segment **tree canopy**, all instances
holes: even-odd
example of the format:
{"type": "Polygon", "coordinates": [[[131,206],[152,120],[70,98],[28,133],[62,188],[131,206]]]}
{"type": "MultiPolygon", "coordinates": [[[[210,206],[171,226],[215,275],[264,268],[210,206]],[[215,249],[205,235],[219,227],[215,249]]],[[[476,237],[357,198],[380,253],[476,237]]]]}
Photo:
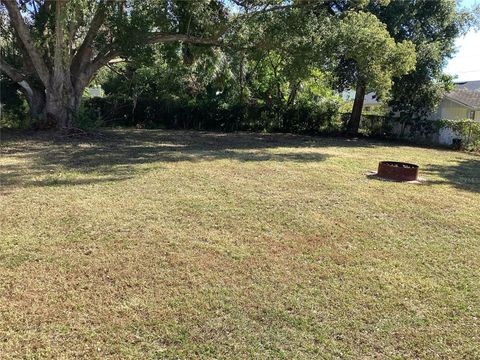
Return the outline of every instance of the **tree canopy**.
{"type": "MultiPolygon", "coordinates": [[[[63,130],[74,126],[84,90],[105,67],[111,70],[108,81],[111,87],[116,80],[121,86],[116,90],[129,92],[133,99],[147,92],[157,97],[170,89],[170,96],[183,87],[188,96],[214,95],[228,101],[248,102],[255,99],[272,107],[279,116],[308,95],[318,98],[334,96],[327,89],[356,87],[359,95],[367,91],[373,91],[386,100],[393,94],[392,105],[399,107],[405,97],[399,84],[412,84],[421,77],[428,86],[427,96],[443,78],[441,69],[445,60],[453,51],[453,40],[467,23],[465,13],[459,12],[451,0],[428,1],[348,0],[129,0],[63,1],[41,0],[1,0],[2,40],[0,71],[18,86],[28,101],[31,115],[41,127],[55,126],[63,130]],[[127,77],[129,81],[123,84],[121,79],[127,77]]],[[[420,102],[406,101],[411,108],[417,108],[420,102]]]]}
{"type": "Polygon", "coordinates": [[[370,9],[386,26],[392,37],[398,41],[408,40],[415,44],[417,62],[414,71],[402,76],[395,76],[390,103],[393,111],[400,113],[402,117],[413,119],[422,118],[434,109],[445,92],[451,88],[453,79],[442,72],[447,61],[455,52],[455,39],[460,35],[466,32],[471,26],[475,26],[479,18],[475,14],[475,10],[457,9],[455,1],[445,0],[433,1],[423,0],[419,1],[407,0],[405,1],[392,1],[385,7],[371,7],[370,9]]]}
{"type": "Polygon", "coordinates": [[[21,86],[28,98],[31,108],[38,102],[37,111],[31,114],[45,122],[50,122],[61,128],[71,128],[75,113],[79,110],[82,92],[98,71],[112,60],[120,56],[130,56],[139,57],[148,55],[149,45],[157,43],[169,43],[181,41],[185,43],[205,45],[217,45],[219,36],[225,25],[227,18],[226,7],[219,1],[197,1],[193,2],[177,1],[116,1],[110,0],[88,1],[45,1],[34,0],[28,1],[2,0],[1,15],[5,21],[2,31],[10,43],[6,50],[2,50],[1,70],[21,86]]]}

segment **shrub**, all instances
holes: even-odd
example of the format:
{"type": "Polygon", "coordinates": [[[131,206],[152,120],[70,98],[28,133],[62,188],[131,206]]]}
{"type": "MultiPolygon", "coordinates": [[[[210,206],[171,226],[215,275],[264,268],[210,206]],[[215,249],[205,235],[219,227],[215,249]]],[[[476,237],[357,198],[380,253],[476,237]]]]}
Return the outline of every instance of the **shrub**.
{"type": "Polygon", "coordinates": [[[338,131],[342,127],[339,119],[337,103],[332,102],[325,102],[315,106],[303,104],[295,106],[285,111],[262,104],[254,103],[249,104],[239,103],[224,105],[211,101],[186,101],[171,99],[159,100],[139,97],[134,108],[132,100],[114,97],[84,99],[84,113],[80,119],[83,123],[88,122],[93,122],[100,126],[121,126],[134,127],[138,125],[148,128],[171,128],[209,130],[234,131],[242,130],[253,131],[275,131],[299,133],[321,133],[338,131]]]}
{"type": "Polygon", "coordinates": [[[480,122],[471,119],[453,120],[444,119],[438,122],[440,128],[449,128],[460,135],[462,139],[462,141],[460,145],[462,149],[475,151],[480,149],[480,122]]]}
{"type": "Polygon", "coordinates": [[[0,78],[0,128],[28,128],[31,124],[30,117],[28,111],[28,106],[23,96],[19,92],[16,84],[9,80],[0,78]]]}

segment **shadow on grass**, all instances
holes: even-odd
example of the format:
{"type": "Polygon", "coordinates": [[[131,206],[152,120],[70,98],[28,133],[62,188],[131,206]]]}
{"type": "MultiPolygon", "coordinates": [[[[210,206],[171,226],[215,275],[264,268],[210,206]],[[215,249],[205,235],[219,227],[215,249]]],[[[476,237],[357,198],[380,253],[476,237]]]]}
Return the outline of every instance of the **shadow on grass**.
{"type": "Polygon", "coordinates": [[[2,156],[13,159],[12,163],[4,162],[1,167],[1,184],[4,191],[7,187],[24,186],[58,186],[81,185],[124,180],[132,177],[142,171],[150,171],[145,167],[136,166],[144,164],[158,163],[157,168],[163,163],[212,161],[225,159],[243,162],[283,161],[304,163],[323,161],[328,155],[317,152],[282,152],[280,148],[318,148],[330,146],[345,147],[366,147],[373,146],[371,142],[360,140],[317,138],[284,134],[260,134],[240,133],[230,134],[189,131],[137,130],[114,130],[102,132],[91,138],[75,139],[65,139],[51,133],[23,133],[13,132],[2,135],[2,156]],[[274,152],[268,151],[275,148],[279,150],[274,152]]]}
{"type": "Polygon", "coordinates": [[[450,184],[459,189],[475,192],[480,192],[480,158],[476,159],[461,160],[455,165],[444,166],[440,165],[431,165],[423,171],[432,174],[441,178],[441,180],[437,180],[429,181],[430,184],[450,184]]]}

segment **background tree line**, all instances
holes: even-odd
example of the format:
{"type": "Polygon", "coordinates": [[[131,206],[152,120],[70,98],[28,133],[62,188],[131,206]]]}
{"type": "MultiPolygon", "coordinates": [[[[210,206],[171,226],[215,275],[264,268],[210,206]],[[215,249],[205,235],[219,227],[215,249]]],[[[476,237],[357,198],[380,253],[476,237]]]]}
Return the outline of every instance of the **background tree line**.
{"type": "Polygon", "coordinates": [[[337,92],[356,88],[356,97],[345,129],[354,135],[358,131],[364,94],[373,91],[404,117],[414,120],[422,118],[434,107],[451,84],[451,79],[442,72],[445,62],[454,52],[454,40],[478,20],[475,11],[458,9],[454,0],[404,0],[201,0],[197,1],[161,0],[88,1],[2,0],[0,15],[2,19],[1,56],[2,117],[20,125],[41,128],[56,127],[63,130],[100,125],[115,125],[235,130],[239,129],[302,132],[342,131],[339,113],[342,101],[337,92]],[[91,85],[101,85],[107,95],[103,98],[88,99],[84,92],[91,85]],[[30,112],[28,121],[24,115],[25,111],[30,112]]]}

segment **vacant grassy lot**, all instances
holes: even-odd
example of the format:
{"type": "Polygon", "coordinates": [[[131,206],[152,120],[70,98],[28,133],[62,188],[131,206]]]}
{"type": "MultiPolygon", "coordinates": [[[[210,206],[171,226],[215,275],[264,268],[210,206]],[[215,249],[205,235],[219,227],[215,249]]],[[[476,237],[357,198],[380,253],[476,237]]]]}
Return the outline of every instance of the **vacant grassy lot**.
{"type": "Polygon", "coordinates": [[[480,157],[461,153],[375,142],[276,135],[228,134],[134,130],[105,132],[100,138],[73,141],[51,140],[51,134],[2,135],[0,275],[0,358],[118,359],[123,358],[306,358],[423,358],[480,358],[480,157]],[[419,163],[427,183],[419,185],[393,183],[368,178],[363,174],[385,159],[419,163]]]}

